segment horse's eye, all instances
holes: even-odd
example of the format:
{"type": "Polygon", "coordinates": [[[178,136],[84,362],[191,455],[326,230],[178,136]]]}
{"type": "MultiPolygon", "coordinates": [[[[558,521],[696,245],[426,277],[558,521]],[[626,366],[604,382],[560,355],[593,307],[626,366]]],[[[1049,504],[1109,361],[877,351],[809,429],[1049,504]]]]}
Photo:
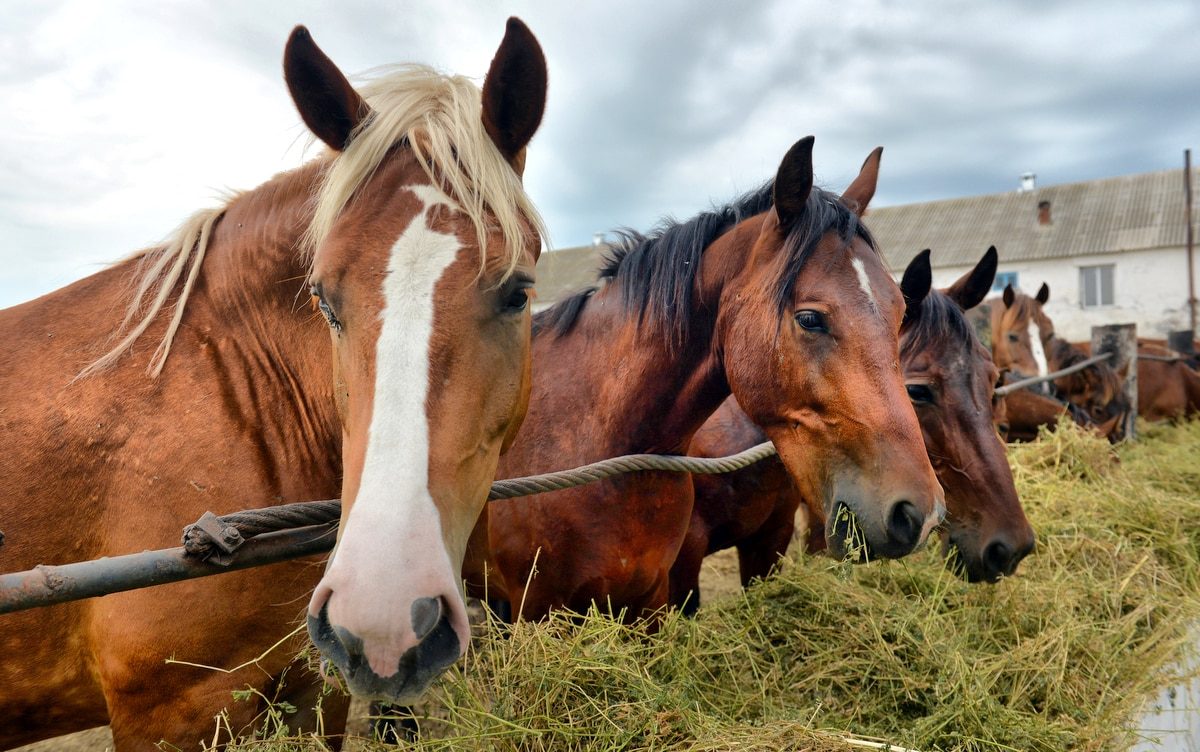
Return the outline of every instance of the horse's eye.
{"type": "Polygon", "coordinates": [[[906,390],[909,397],[912,402],[926,404],[934,402],[934,395],[933,391],[928,385],[922,384],[907,384],[906,390]]]}
{"type": "Polygon", "coordinates": [[[502,305],[505,313],[519,313],[525,310],[529,301],[529,287],[520,286],[515,288],[506,294],[502,305]]]}
{"type": "Polygon", "coordinates": [[[1019,335],[1016,333],[1008,333],[1008,341],[1015,343],[1019,342],[1019,335]]]}
{"type": "Polygon", "coordinates": [[[313,286],[311,293],[316,303],[318,309],[334,331],[340,332],[343,328],[340,322],[330,306],[323,297],[319,287],[313,286]]]}
{"type": "Polygon", "coordinates": [[[829,330],[825,316],[821,312],[813,310],[806,309],[798,311],[795,315],[795,320],[800,327],[808,331],[828,333],[829,330]]]}

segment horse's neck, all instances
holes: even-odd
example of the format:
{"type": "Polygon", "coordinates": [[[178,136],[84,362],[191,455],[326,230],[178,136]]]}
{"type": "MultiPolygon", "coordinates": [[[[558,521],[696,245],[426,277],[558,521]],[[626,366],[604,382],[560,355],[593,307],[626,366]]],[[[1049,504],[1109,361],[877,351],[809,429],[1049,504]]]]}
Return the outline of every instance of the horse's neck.
{"type": "Polygon", "coordinates": [[[534,339],[534,384],[530,412],[521,436],[544,430],[531,425],[547,426],[552,433],[559,429],[552,423],[569,421],[573,445],[581,448],[580,459],[617,452],[684,452],[694,433],[730,393],[714,337],[716,315],[725,283],[737,275],[741,267],[735,261],[739,253],[744,266],[744,248],[725,242],[724,236],[710,246],[703,257],[690,310],[673,314],[689,318],[685,337],[672,348],[669,335],[649,324],[639,325],[635,306],[627,306],[616,283],[591,296],[569,333],[540,332],[534,339]]]}
{"type": "MultiPolygon", "coordinates": [[[[181,326],[172,343],[157,388],[165,395],[179,392],[198,382],[223,396],[235,414],[243,416],[241,429],[250,432],[279,465],[325,468],[340,455],[340,430],[334,403],[327,328],[310,309],[306,286],[307,265],[297,248],[310,217],[309,199],[319,166],[310,164],[272,180],[231,200],[217,223],[193,289],[186,302],[181,326]]],[[[144,381],[144,357],[161,338],[162,322],[142,335],[151,341],[137,348],[116,377],[144,381]]],[[[172,312],[167,308],[158,317],[165,320],[172,312]]]]}

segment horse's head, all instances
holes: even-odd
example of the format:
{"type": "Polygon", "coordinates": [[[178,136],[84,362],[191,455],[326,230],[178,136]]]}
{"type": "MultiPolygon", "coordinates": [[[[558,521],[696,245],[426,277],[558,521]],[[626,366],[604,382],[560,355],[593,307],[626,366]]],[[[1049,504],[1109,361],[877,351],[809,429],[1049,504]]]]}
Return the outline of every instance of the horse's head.
{"type": "MultiPolygon", "coordinates": [[[[1003,306],[992,305],[992,346],[996,367],[1013,373],[1017,377],[1043,376],[1049,373],[1046,349],[1054,334],[1053,324],[1042,308],[1049,298],[1049,286],[1043,283],[1035,297],[1030,297],[1008,285],[1003,292],[1003,306]]],[[[1045,382],[1036,389],[1044,393],[1050,393],[1050,382],[1045,382]]]]}
{"type": "Polygon", "coordinates": [[[464,547],[487,496],[499,458],[524,418],[530,389],[530,291],[539,246],[539,221],[520,184],[525,148],[542,117],[546,83],[545,61],[536,40],[521,22],[512,18],[481,91],[463,77],[450,78],[421,67],[406,68],[356,91],[301,27],[290,37],[284,62],[289,89],[307,126],[334,151],[327,158],[309,233],[313,304],[330,328],[336,398],[343,426],[342,514],[337,546],[308,607],[309,634],[324,656],[340,669],[354,694],[400,702],[416,699],[434,677],[461,656],[469,641],[468,621],[460,585],[464,547]]]}
{"type": "MultiPolygon", "coordinates": [[[[979,304],[990,289],[997,268],[996,248],[990,248],[976,267],[944,291],[933,291],[906,317],[901,333],[901,359],[907,390],[923,432],[926,449],[945,494],[947,508],[945,545],[955,551],[955,566],[961,566],[970,581],[994,581],[1013,572],[1020,560],[1032,550],[1035,537],[1019,502],[1005,450],[995,426],[994,389],[999,374],[988,351],[981,344],[963,312],[979,304]]],[[[912,261],[905,273],[902,287],[908,289],[912,277],[930,278],[929,251],[924,251],[912,261]]]]}
{"type": "Polygon", "coordinates": [[[717,321],[724,368],[731,390],[744,410],[771,438],[797,487],[826,525],[828,543],[835,556],[844,556],[852,529],[870,557],[899,557],[911,552],[943,517],[943,496],[921,446],[919,426],[905,392],[898,359],[898,333],[905,308],[905,297],[889,275],[860,217],[874,193],[881,149],[870,154],[860,174],[841,197],[813,187],[812,137],[797,142],[783,159],[774,183],[774,208],[755,223],[744,223],[716,242],[753,244],[743,272],[722,291],[717,321]],[[774,333],[765,344],[762,332],[774,333]]]}

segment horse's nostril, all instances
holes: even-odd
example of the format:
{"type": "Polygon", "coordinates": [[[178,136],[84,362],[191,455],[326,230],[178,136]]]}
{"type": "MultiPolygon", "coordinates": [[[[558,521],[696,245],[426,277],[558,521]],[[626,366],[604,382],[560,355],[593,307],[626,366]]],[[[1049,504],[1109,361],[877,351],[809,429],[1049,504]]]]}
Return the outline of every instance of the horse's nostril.
{"type": "Polygon", "coordinates": [[[987,544],[983,554],[983,562],[989,579],[1004,575],[1010,574],[1016,563],[1013,549],[1005,543],[997,540],[987,544]]]}
{"type": "Polygon", "coordinates": [[[423,597],[415,600],[411,607],[412,626],[418,640],[424,639],[437,625],[443,613],[442,601],[441,597],[423,597]]]}
{"type": "Polygon", "coordinates": [[[891,539],[902,546],[906,550],[911,550],[919,540],[922,528],[922,518],[915,506],[907,501],[900,501],[893,506],[888,522],[888,532],[891,539]]]}

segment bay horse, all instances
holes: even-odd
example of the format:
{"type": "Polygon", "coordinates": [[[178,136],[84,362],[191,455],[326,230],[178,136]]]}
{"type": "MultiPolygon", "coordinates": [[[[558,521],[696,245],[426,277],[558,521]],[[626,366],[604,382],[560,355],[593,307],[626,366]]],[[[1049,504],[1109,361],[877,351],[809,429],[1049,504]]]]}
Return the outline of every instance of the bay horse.
{"type": "MultiPolygon", "coordinates": [[[[1031,297],[1007,285],[1002,296],[1003,307],[992,305],[992,336],[993,352],[997,366],[1017,379],[1024,376],[1043,375],[1066,368],[1088,358],[1090,352],[1057,337],[1052,321],[1042,308],[1049,299],[1050,288],[1043,282],[1035,297],[1031,297]]],[[[1059,397],[1084,411],[1100,433],[1114,442],[1123,438],[1124,417],[1131,409],[1121,390],[1121,380],[1110,365],[1102,362],[1075,373],[1030,387],[1036,393],[1059,397]]],[[[1015,410],[1021,401],[1011,406],[1015,410]]]]}
{"type": "MultiPolygon", "coordinates": [[[[1138,416],[1152,422],[1180,419],[1200,415],[1200,375],[1188,356],[1169,349],[1162,340],[1146,339],[1139,338],[1137,348],[1139,357],[1137,362],[1138,376],[1138,416]]],[[[1081,352],[1090,353],[1090,343],[1074,343],[1081,352]]]]}
{"type": "MultiPolygon", "coordinates": [[[[874,151],[842,197],[813,186],[812,136],[797,142],[785,155],[773,181],[737,201],[681,223],[668,222],[648,236],[628,233],[601,273],[601,285],[565,300],[534,317],[534,384],[526,426],[500,464],[500,477],[522,476],[634,452],[683,453],[699,427],[731,392],[774,441],[795,482],[841,523],[830,528],[830,548],[843,550],[848,526],[855,521],[872,556],[899,557],[913,550],[944,515],[942,493],[920,445],[920,430],[899,376],[897,335],[905,303],[859,217],[874,193],[881,149],[874,151]]],[[[472,586],[509,601],[520,617],[539,618],[555,607],[583,611],[595,604],[634,619],[667,605],[669,572],[691,517],[692,485],[687,475],[645,471],[572,489],[491,504],[475,534],[472,586]]]]}
{"type": "MultiPolygon", "coordinates": [[[[536,40],[520,20],[511,19],[483,86],[421,66],[398,67],[355,90],[302,26],[292,31],[284,55],[284,77],[304,123],[328,149],[321,156],[188,221],[168,242],[41,298],[1,311],[0,422],[11,442],[0,460],[3,570],[122,554],[177,543],[181,527],[206,512],[342,496],[338,546],[325,571],[311,559],[0,617],[0,748],[109,723],[118,751],[156,749],[159,741],[188,749],[213,738],[214,716],[227,709],[230,729],[244,728],[261,710],[255,702],[232,703],[231,690],[247,689],[310,709],[323,681],[294,661],[296,640],[263,655],[265,649],[297,632],[305,598],[312,637],[358,695],[410,700],[462,653],[469,634],[459,575],[463,551],[502,453],[522,421],[530,386],[530,287],[543,229],[521,182],[526,146],[541,120],[546,92],[545,60],[536,40]],[[129,311],[114,341],[112,309],[125,303],[129,311]]],[[[325,732],[337,733],[345,718],[336,696],[325,706],[325,732]]],[[[299,713],[292,728],[316,721],[299,713]]]]}
{"type": "MultiPolygon", "coordinates": [[[[1034,546],[1034,534],[1020,504],[1003,444],[993,425],[993,389],[998,373],[986,348],[981,344],[963,312],[979,304],[990,289],[998,263],[995,247],[989,249],[975,267],[946,290],[931,290],[929,250],[915,257],[902,276],[901,287],[910,302],[900,333],[900,357],[908,394],[921,427],[925,450],[945,492],[947,511],[943,540],[949,562],[973,582],[993,582],[1012,573],[1034,546]]],[[[773,457],[732,473],[694,476],[695,502],[687,535],[671,573],[671,603],[692,614],[700,604],[699,575],[704,556],[736,546],[742,583],[767,576],[791,543],[798,509],[807,508],[809,550],[824,548],[825,508],[798,492],[777,458],[773,457]]],[[[726,456],[764,441],[765,436],[730,397],[696,434],[689,453],[698,456],[726,456]]]]}
{"type": "MultiPolygon", "coordinates": [[[[1041,426],[1055,426],[1061,417],[1065,416],[1081,427],[1097,431],[1096,425],[1085,411],[1070,402],[1066,402],[1055,396],[1044,394],[1027,388],[1017,390],[996,400],[995,412],[998,430],[1004,441],[1025,442],[1036,440],[1041,426]]],[[[1008,372],[1002,372],[997,386],[1004,386],[1019,379],[1008,372]]]]}

